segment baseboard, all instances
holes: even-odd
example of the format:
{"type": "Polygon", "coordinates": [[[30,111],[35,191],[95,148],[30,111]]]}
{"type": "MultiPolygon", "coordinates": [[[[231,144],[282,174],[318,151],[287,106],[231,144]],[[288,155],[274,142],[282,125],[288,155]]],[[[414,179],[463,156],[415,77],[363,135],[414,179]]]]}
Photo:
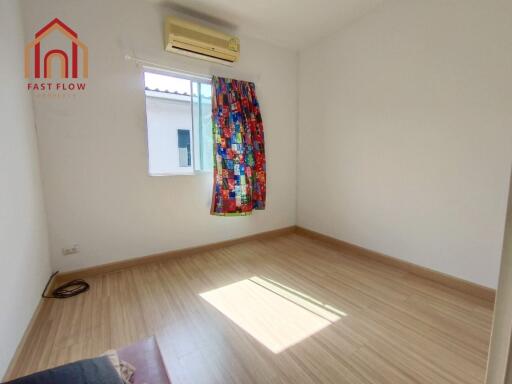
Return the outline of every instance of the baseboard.
{"type": "MultiPolygon", "coordinates": [[[[15,363],[19,360],[22,348],[25,344],[31,332],[34,327],[36,321],[43,306],[44,298],[41,298],[27,326],[12,358],[11,359],[3,378],[1,382],[12,380],[13,378],[13,371],[15,363]]],[[[48,284],[47,288],[43,293],[45,295],[53,291],[56,287],[57,281],[56,276],[53,276],[48,284]]]]}
{"type": "Polygon", "coordinates": [[[43,304],[43,299],[41,299],[38,304],[29,322],[28,326],[27,326],[19,343],[18,344],[14,354],[11,359],[6,371],[2,379],[2,383],[8,381],[12,379],[13,371],[15,364],[20,358],[21,351],[36,321],[42,308],[43,304]]]}
{"type": "Polygon", "coordinates": [[[164,261],[170,258],[179,257],[204,252],[206,252],[234,245],[253,240],[261,240],[292,233],[296,230],[296,226],[291,226],[247,236],[235,239],[182,249],[164,252],[130,259],[72,271],[61,273],[57,275],[57,282],[60,284],[65,281],[69,281],[74,279],[90,277],[121,270],[143,264],[164,261]]]}
{"type": "Polygon", "coordinates": [[[344,251],[371,259],[409,272],[413,274],[427,279],[472,296],[494,303],[496,294],[496,290],[440,272],[405,261],[374,251],[313,231],[298,226],[295,233],[327,243],[342,251],[344,251]]]}
{"type": "Polygon", "coordinates": [[[164,261],[170,258],[179,257],[213,250],[234,245],[253,240],[260,240],[292,233],[296,233],[331,245],[340,250],[368,258],[409,272],[413,274],[430,280],[456,290],[490,302],[494,302],[496,293],[494,289],[490,288],[434,270],[405,261],[340,240],[305,228],[293,226],[260,233],[235,239],[182,249],[164,252],[150,255],[67,272],[58,274],[52,285],[79,278],[85,278],[113,272],[143,264],[164,261]]]}

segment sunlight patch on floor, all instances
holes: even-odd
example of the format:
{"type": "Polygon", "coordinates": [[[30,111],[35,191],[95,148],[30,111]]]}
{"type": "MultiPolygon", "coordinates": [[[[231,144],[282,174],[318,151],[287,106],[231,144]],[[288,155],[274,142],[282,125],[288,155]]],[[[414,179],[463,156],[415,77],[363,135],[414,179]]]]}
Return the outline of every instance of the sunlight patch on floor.
{"type": "Polygon", "coordinates": [[[343,312],[338,310],[296,290],[264,277],[253,276],[253,277],[200,294],[200,296],[244,330],[274,353],[279,353],[323,329],[347,315],[343,312]]]}

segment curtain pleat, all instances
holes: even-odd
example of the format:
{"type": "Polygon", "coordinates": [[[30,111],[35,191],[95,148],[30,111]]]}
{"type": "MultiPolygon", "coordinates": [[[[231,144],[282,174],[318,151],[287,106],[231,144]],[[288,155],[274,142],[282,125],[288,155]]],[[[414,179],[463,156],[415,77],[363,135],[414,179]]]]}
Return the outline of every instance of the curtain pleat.
{"type": "Polygon", "coordinates": [[[252,210],[265,210],[266,190],[266,166],[263,125],[254,83],[218,77],[212,77],[212,123],[214,147],[214,181],[211,214],[224,216],[251,214],[252,210]]]}

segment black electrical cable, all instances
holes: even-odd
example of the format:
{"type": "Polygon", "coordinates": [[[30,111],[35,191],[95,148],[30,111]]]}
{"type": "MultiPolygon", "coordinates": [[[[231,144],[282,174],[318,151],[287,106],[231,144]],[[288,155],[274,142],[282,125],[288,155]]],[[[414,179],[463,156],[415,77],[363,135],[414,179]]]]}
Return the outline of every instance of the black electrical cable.
{"type": "Polygon", "coordinates": [[[45,294],[52,279],[57,275],[59,271],[53,273],[47,283],[42,294],[42,298],[50,298],[63,299],[72,297],[87,291],[89,290],[90,286],[87,282],[81,279],[76,279],[68,282],[58,287],[52,291],[52,295],[48,296],[45,294]]]}

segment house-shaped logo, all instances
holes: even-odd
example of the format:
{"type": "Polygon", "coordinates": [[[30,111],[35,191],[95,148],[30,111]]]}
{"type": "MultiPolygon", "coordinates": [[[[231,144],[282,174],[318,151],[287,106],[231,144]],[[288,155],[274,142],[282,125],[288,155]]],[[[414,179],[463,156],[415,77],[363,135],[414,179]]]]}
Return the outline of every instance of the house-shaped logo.
{"type": "Polygon", "coordinates": [[[36,33],[34,40],[27,44],[25,48],[25,78],[29,78],[31,74],[31,58],[33,50],[33,76],[37,79],[43,78],[47,79],[51,79],[56,75],[52,73],[52,66],[53,60],[58,59],[60,66],[60,79],[75,79],[79,77],[79,67],[81,70],[81,78],[88,78],[88,47],[78,39],[78,34],[59,19],[55,18],[36,33]],[[61,49],[50,49],[45,52],[41,52],[41,41],[55,30],[61,32],[69,41],[71,45],[71,61],[67,52],[61,49]],[[79,66],[79,48],[81,51],[81,62],[79,66]]]}

